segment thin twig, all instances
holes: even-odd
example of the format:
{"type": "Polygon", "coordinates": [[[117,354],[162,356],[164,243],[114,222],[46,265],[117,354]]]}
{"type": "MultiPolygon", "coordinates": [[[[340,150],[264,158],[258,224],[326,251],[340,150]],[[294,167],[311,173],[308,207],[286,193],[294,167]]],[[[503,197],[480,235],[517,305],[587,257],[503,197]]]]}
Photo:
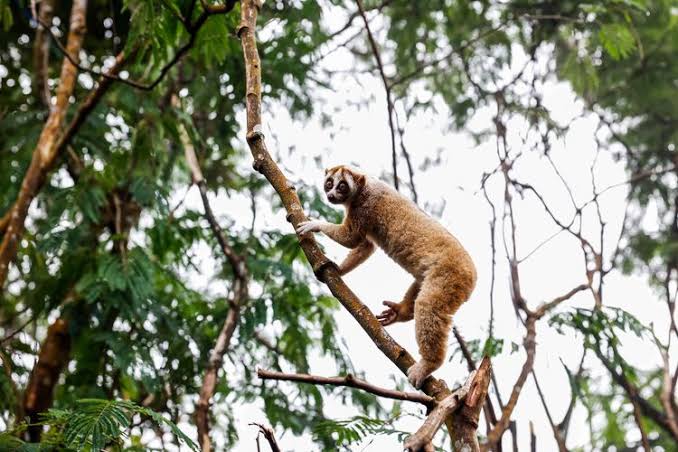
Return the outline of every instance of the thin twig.
{"type": "Polygon", "coordinates": [[[391,89],[385,71],[380,52],[370,28],[369,23],[362,0],[356,0],[359,11],[364,23],[365,28],[373,55],[377,64],[386,94],[388,120],[389,122],[392,151],[392,166],[395,190],[399,190],[399,183],[397,169],[397,154],[396,149],[395,126],[393,116],[394,105],[392,99],[391,89]]]}

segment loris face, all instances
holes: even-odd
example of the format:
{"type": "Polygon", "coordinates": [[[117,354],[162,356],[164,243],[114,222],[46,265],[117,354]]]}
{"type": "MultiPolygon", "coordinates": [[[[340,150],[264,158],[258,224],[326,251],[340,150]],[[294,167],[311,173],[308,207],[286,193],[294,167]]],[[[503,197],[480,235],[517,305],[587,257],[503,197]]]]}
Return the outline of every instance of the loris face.
{"type": "Polygon", "coordinates": [[[356,173],[349,168],[342,166],[336,166],[325,171],[325,176],[324,189],[329,202],[335,204],[345,204],[357,193],[364,182],[364,176],[356,173]]]}

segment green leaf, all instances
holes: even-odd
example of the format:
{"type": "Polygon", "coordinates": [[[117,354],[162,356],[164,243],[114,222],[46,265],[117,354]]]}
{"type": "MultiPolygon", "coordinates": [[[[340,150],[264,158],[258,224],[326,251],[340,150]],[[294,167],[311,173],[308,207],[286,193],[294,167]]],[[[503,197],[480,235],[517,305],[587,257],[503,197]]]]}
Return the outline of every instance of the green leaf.
{"type": "Polygon", "coordinates": [[[636,46],[636,42],[630,30],[625,25],[618,23],[613,23],[611,24],[605,24],[601,26],[598,36],[603,46],[607,52],[613,59],[618,60],[625,58],[629,55],[636,46]]]}

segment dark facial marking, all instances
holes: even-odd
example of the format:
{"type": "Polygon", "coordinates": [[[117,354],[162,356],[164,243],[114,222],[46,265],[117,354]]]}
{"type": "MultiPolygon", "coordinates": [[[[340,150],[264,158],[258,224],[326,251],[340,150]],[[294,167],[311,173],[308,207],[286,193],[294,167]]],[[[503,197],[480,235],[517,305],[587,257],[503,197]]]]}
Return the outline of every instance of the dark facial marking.
{"type": "Polygon", "coordinates": [[[341,181],[338,185],[337,190],[342,194],[346,194],[348,190],[348,185],[345,181],[341,181]]]}
{"type": "Polygon", "coordinates": [[[327,191],[331,190],[333,186],[333,182],[331,178],[330,178],[326,180],[324,185],[325,191],[327,191]]]}

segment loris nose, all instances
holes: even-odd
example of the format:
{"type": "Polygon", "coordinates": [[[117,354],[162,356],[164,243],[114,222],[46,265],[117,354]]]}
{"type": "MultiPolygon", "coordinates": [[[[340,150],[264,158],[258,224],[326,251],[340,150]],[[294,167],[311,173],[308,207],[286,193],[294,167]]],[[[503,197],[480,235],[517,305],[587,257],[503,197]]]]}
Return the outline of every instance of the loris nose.
{"type": "Polygon", "coordinates": [[[328,195],[328,200],[331,202],[335,202],[337,199],[335,195],[331,194],[328,195]]]}

